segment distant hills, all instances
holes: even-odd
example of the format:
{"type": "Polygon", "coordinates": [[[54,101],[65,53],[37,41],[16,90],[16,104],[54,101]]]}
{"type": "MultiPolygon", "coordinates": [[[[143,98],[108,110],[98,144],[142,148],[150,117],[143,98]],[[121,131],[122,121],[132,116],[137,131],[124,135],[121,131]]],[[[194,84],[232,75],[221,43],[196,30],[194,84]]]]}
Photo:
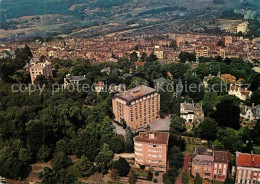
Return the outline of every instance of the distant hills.
{"type": "MultiPolygon", "coordinates": [[[[2,0],[0,3],[0,20],[2,21],[6,19],[19,17],[24,16],[38,15],[49,14],[65,14],[67,15],[72,14],[81,15],[77,12],[83,11],[86,8],[109,8],[113,6],[120,6],[125,4],[125,3],[142,1],[146,2],[144,0],[2,0]],[[75,4],[83,4],[83,6],[79,6],[75,9],[71,10],[69,8],[75,4]]],[[[182,6],[190,8],[202,7],[202,8],[206,6],[215,5],[219,7],[223,6],[224,7],[234,7],[234,5],[240,6],[243,2],[245,3],[248,1],[238,0],[149,0],[147,2],[152,3],[156,3],[160,2],[162,4],[171,2],[180,4],[182,6]]],[[[257,0],[248,0],[253,2],[257,0]]]]}

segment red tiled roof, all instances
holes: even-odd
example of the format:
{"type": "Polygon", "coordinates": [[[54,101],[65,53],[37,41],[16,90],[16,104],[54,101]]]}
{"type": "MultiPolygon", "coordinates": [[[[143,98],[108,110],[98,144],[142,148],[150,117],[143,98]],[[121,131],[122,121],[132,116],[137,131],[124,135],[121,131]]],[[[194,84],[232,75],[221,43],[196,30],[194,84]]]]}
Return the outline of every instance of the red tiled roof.
{"type": "Polygon", "coordinates": [[[244,96],[249,96],[250,95],[250,91],[244,88],[240,88],[237,86],[233,86],[235,85],[231,86],[231,90],[236,91],[238,91],[240,89],[241,94],[246,95],[244,96]]]}
{"type": "Polygon", "coordinates": [[[142,68],[145,64],[145,62],[135,62],[135,66],[142,66],[142,68]]]}
{"type": "Polygon", "coordinates": [[[260,155],[254,155],[243,153],[238,153],[237,152],[236,157],[237,166],[248,167],[260,168],[260,155]]]}

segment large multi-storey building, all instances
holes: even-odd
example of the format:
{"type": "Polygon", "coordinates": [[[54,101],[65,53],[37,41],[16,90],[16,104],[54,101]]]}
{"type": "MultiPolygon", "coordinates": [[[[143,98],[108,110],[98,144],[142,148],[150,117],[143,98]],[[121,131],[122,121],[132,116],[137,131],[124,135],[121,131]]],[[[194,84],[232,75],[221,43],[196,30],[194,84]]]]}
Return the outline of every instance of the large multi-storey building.
{"type": "Polygon", "coordinates": [[[51,62],[47,61],[43,62],[33,62],[29,63],[33,66],[30,67],[30,71],[31,81],[33,85],[34,83],[34,82],[37,77],[37,76],[42,75],[46,78],[46,79],[51,77],[53,76],[52,73],[52,67],[51,62]]]}
{"type": "Polygon", "coordinates": [[[153,169],[157,171],[166,171],[167,167],[167,157],[168,147],[169,133],[165,132],[142,132],[138,134],[140,135],[134,138],[135,152],[135,164],[138,168],[140,165],[144,165],[146,169],[152,168],[153,169]]]}
{"type": "Polygon", "coordinates": [[[113,112],[115,117],[115,121],[122,122],[122,120],[125,120],[126,124],[132,128],[132,129],[136,129],[141,128],[149,124],[155,120],[159,118],[160,110],[160,96],[156,90],[152,88],[145,86],[139,86],[134,88],[133,88],[123,92],[114,95],[112,102],[113,108],[113,112]]]}
{"type": "Polygon", "coordinates": [[[217,151],[203,147],[195,147],[194,149],[193,147],[192,160],[191,174],[195,177],[198,172],[202,178],[212,180],[212,179],[221,181],[225,181],[225,180],[227,176],[228,166],[228,152],[224,151],[217,151]]]}
{"type": "Polygon", "coordinates": [[[245,153],[236,152],[236,164],[233,170],[235,173],[236,178],[235,183],[238,184],[260,184],[260,155],[254,155],[252,152],[251,154],[245,153]]]}

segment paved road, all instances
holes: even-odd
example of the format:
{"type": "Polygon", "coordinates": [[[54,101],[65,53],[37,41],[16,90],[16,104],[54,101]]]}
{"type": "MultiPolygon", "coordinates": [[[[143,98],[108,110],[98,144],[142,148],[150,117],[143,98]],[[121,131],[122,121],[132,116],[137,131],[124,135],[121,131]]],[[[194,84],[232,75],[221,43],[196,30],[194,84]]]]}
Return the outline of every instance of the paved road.
{"type": "Polygon", "coordinates": [[[115,123],[113,123],[113,125],[115,128],[115,132],[120,135],[120,134],[124,136],[125,138],[126,131],[125,133],[125,129],[122,128],[122,127],[115,123]]]}

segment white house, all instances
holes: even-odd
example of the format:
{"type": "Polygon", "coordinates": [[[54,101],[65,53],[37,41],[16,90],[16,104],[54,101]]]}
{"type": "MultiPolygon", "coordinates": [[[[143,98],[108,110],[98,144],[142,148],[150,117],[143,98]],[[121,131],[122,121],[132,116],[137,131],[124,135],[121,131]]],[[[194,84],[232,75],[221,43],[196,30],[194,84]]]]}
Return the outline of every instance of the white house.
{"type": "Polygon", "coordinates": [[[241,85],[237,86],[238,85],[231,85],[230,89],[228,93],[229,95],[233,95],[239,98],[240,99],[245,101],[246,99],[247,98],[251,96],[252,94],[253,93],[246,88],[242,88],[241,85]]]}
{"type": "Polygon", "coordinates": [[[71,83],[75,84],[77,85],[81,83],[79,82],[86,80],[85,74],[84,76],[72,76],[71,74],[67,74],[65,78],[64,79],[64,88],[65,88],[71,83]]]}
{"type": "Polygon", "coordinates": [[[254,105],[253,103],[252,107],[241,104],[240,107],[240,117],[247,120],[251,120],[249,121],[260,119],[260,105],[254,106],[254,105]]]}
{"type": "Polygon", "coordinates": [[[186,120],[186,123],[191,122],[189,123],[194,123],[201,122],[204,118],[204,112],[201,105],[198,103],[193,103],[195,102],[189,103],[183,102],[185,103],[180,103],[180,117],[186,120]]]}

